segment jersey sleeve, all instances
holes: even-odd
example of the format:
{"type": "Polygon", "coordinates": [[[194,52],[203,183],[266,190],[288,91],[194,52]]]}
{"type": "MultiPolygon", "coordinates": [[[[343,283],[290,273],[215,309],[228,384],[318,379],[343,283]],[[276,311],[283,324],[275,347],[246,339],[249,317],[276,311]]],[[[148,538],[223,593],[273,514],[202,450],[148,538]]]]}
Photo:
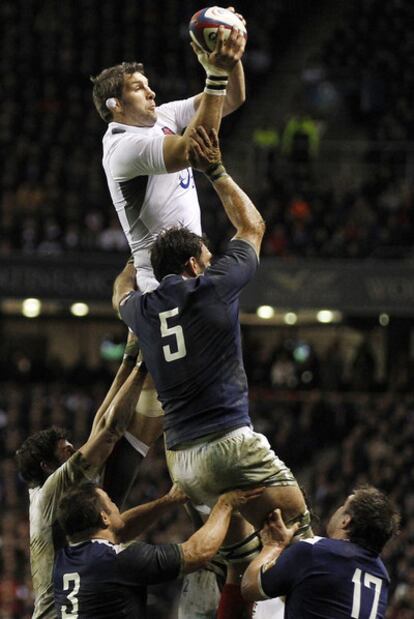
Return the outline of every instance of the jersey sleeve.
{"type": "Polygon", "coordinates": [[[82,481],[89,480],[93,480],[97,474],[97,469],[89,464],[82,454],[79,451],[74,454],[62,465],[48,477],[42,487],[42,509],[44,517],[50,522],[54,521],[57,508],[61,498],[66,491],[82,481]]]}
{"type": "Polygon", "coordinates": [[[259,585],[263,593],[266,597],[271,598],[287,595],[292,588],[302,577],[311,564],[312,558],[312,545],[305,542],[296,542],[284,550],[275,563],[267,569],[262,569],[259,576],[259,585]]]}
{"type": "Polygon", "coordinates": [[[109,163],[110,170],[114,180],[118,182],[126,181],[139,176],[168,173],[164,163],[163,148],[164,136],[148,137],[140,134],[132,133],[124,133],[120,137],[110,156],[109,163]]]}
{"type": "Polygon", "coordinates": [[[139,584],[144,585],[156,584],[172,580],[178,577],[181,571],[182,563],[182,554],[179,544],[164,544],[154,545],[141,542],[134,542],[117,555],[117,571],[122,583],[128,585],[135,585],[139,584]]]}
{"type": "Polygon", "coordinates": [[[137,333],[137,317],[140,307],[142,293],[137,291],[133,291],[125,297],[121,302],[119,309],[120,315],[122,319],[129,328],[135,333],[137,333]]]}
{"type": "Polygon", "coordinates": [[[236,239],[231,242],[227,251],[210,267],[205,271],[205,276],[209,277],[214,284],[218,294],[223,301],[229,303],[235,300],[240,292],[249,282],[253,277],[256,272],[258,265],[258,258],[254,247],[247,241],[236,239]]]}
{"type": "Polygon", "coordinates": [[[192,119],[195,113],[195,96],[187,99],[175,101],[161,105],[157,110],[160,119],[162,119],[169,127],[173,131],[179,134],[186,128],[192,119]]]}

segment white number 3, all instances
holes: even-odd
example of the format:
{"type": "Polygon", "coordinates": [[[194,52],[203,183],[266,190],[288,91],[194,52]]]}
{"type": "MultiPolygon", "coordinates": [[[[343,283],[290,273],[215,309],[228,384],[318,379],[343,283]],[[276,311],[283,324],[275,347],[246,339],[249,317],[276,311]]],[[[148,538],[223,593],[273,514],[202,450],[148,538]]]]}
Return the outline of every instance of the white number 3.
{"type": "Polygon", "coordinates": [[[182,326],[179,325],[168,327],[167,319],[178,315],[179,311],[177,307],[170,310],[159,313],[161,337],[175,336],[176,340],[176,351],[172,352],[170,345],[163,345],[163,351],[164,357],[167,362],[171,362],[185,357],[187,353],[186,348],[182,326]]]}
{"type": "Polygon", "coordinates": [[[79,602],[77,597],[80,587],[80,578],[79,573],[65,573],[63,577],[63,590],[66,591],[71,588],[71,583],[73,583],[73,590],[67,594],[67,598],[71,603],[72,607],[68,612],[66,604],[62,606],[62,619],[77,619],[79,610],[79,602]]]}

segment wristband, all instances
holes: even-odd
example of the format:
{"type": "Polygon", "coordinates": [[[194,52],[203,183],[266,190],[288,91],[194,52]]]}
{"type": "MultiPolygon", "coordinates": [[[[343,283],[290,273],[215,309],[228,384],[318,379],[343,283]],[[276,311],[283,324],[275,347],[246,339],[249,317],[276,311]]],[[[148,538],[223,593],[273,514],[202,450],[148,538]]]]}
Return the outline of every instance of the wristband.
{"type": "Polygon", "coordinates": [[[226,90],[228,82],[228,76],[223,76],[207,74],[204,91],[205,93],[213,95],[223,96],[226,94],[226,90]]]}
{"type": "Polygon", "coordinates": [[[222,162],[220,161],[210,165],[204,173],[207,177],[212,183],[216,182],[220,178],[228,177],[229,175],[226,170],[222,162]]]}

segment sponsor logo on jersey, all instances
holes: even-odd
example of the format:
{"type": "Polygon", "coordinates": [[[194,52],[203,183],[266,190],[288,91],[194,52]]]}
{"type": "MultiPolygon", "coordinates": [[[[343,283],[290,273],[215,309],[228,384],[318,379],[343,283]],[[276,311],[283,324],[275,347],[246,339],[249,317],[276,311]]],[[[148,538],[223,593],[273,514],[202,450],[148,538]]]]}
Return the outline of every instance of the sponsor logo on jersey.
{"type": "Polygon", "coordinates": [[[189,186],[193,177],[191,168],[187,168],[187,169],[181,171],[179,175],[180,182],[180,186],[184,189],[188,189],[189,186]]]}

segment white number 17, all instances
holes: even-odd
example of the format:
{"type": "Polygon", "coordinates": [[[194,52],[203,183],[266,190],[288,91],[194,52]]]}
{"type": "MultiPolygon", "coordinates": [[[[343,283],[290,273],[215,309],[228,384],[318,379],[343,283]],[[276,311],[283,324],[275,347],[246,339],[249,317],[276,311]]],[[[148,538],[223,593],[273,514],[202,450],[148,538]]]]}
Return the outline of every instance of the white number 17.
{"type": "Polygon", "coordinates": [[[163,351],[164,357],[167,362],[171,362],[179,359],[185,357],[187,353],[186,348],[182,326],[179,325],[168,327],[167,319],[178,315],[179,311],[178,307],[177,307],[170,310],[159,313],[161,337],[175,336],[176,340],[176,351],[172,352],[170,344],[163,346],[163,351]]]}
{"type": "MultiPolygon", "coordinates": [[[[364,579],[363,583],[365,587],[369,588],[373,585],[375,590],[374,597],[370,614],[368,619],[376,619],[379,601],[382,585],[382,580],[379,578],[365,571],[364,575],[364,579]]],[[[352,580],[354,584],[353,603],[351,615],[352,619],[359,619],[361,603],[361,578],[362,572],[358,567],[354,573],[352,580]]]]}

